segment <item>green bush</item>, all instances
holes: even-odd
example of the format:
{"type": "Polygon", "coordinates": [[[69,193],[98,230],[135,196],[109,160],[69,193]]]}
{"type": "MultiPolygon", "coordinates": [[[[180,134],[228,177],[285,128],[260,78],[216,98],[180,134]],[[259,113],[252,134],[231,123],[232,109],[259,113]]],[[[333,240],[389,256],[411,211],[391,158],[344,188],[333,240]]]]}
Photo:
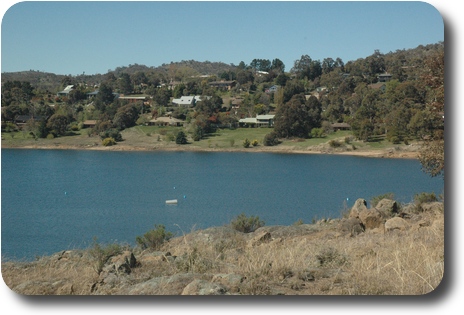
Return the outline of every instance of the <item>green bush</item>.
{"type": "Polygon", "coordinates": [[[274,132],[270,132],[272,133],[269,133],[264,136],[263,145],[266,146],[274,146],[279,144],[279,142],[277,134],[274,132]]]}
{"type": "Polygon", "coordinates": [[[110,137],[106,138],[102,140],[102,145],[105,146],[111,146],[116,144],[116,142],[114,138],[110,137]]]}
{"type": "Polygon", "coordinates": [[[324,135],[324,130],[321,128],[315,128],[311,129],[311,137],[314,138],[322,138],[324,135]]]}
{"type": "Polygon", "coordinates": [[[115,128],[110,128],[103,131],[99,134],[102,140],[108,138],[112,138],[116,141],[122,141],[122,136],[119,130],[115,128]]]}
{"type": "Polygon", "coordinates": [[[109,259],[113,256],[118,255],[122,253],[122,247],[118,244],[112,243],[114,244],[110,244],[103,246],[98,243],[96,237],[93,240],[93,246],[89,249],[89,253],[91,257],[95,260],[95,271],[100,274],[104,266],[109,259]]]}
{"type": "Polygon", "coordinates": [[[186,135],[183,131],[179,131],[177,134],[176,139],[176,144],[187,144],[187,139],[186,135]]]}
{"type": "Polygon", "coordinates": [[[243,142],[243,146],[244,148],[248,148],[250,145],[250,141],[246,138],[243,142]]]}
{"type": "Polygon", "coordinates": [[[260,220],[261,219],[257,216],[252,216],[248,217],[243,213],[239,214],[236,218],[232,220],[230,224],[232,228],[238,231],[245,233],[249,233],[253,232],[257,229],[265,225],[264,221],[260,220]]]}
{"type": "Polygon", "coordinates": [[[165,139],[168,143],[169,142],[176,140],[176,136],[172,133],[168,133],[165,137],[165,139]]]}
{"type": "Polygon", "coordinates": [[[253,146],[257,146],[258,144],[258,140],[256,139],[252,141],[251,144],[253,146]]]}
{"type": "Polygon", "coordinates": [[[51,133],[49,133],[46,137],[46,139],[53,139],[56,137],[51,133]]]}
{"type": "Polygon", "coordinates": [[[415,194],[414,197],[414,207],[415,211],[420,212],[424,211],[423,210],[421,206],[422,204],[427,203],[439,201],[434,192],[430,193],[422,192],[423,193],[415,194]]]}
{"type": "Polygon", "coordinates": [[[330,147],[335,148],[339,147],[343,144],[337,140],[330,140],[329,143],[330,147]]]}
{"type": "Polygon", "coordinates": [[[137,236],[136,239],[137,244],[141,246],[144,249],[150,248],[151,249],[158,250],[164,242],[169,240],[174,236],[171,232],[167,232],[164,225],[155,225],[155,229],[149,231],[142,236],[137,236]]]}

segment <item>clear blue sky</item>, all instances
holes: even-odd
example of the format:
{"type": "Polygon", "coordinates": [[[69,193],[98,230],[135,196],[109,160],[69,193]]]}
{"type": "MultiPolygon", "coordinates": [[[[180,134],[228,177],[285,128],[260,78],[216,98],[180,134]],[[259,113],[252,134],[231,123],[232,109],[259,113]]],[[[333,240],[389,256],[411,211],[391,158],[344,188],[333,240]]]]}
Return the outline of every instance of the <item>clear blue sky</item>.
{"type": "Polygon", "coordinates": [[[184,60],[215,61],[236,64],[243,60],[247,65],[255,58],[272,60],[278,58],[284,62],[287,72],[291,69],[295,60],[306,54],[316,60],[339,57],[345,62],[369,56],[377,49],[382,53],[436,43],[444,40],[444,25],[442,17],[435,7],[425,2],[318,2],[308,1],[286,2],[190,2],[90,2],[44,2],[29,2],[11,3],[5,10],[1,27],[1,72],[32,70],[71,75],[105,73],[118,67],[136,63],[155,67],[162,64],[184,60]]]}

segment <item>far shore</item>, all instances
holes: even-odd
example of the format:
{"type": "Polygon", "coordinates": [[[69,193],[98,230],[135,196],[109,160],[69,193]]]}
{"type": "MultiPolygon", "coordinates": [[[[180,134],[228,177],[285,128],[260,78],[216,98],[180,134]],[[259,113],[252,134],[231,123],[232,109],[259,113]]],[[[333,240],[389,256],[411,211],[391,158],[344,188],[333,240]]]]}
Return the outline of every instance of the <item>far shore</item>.
{"type": "Polygon", "coordinates": [[[37,149],[70,150],[86,150],[109,151],[148,151],[171,152],[236,152],[259,153],[275,153],[298,154],[316,154],[339,155],[379,158],[390,158],[417,159],[419,153],[414,147],[409,150],[398,150],[394,148],[378,149],[364,149],[353,150],[325,148],[321,150],[315,147],[301,148],[286,145],[268,146],[261,146],[246,148],[236,146],[229,148],[218,148],[214,147],[208,148],[188,145],[175,145],[177,144],[163,145],[145,146],[127,145],[120,143],[116,145],[107,147],[99,145],[80,145],[58,144],[46,145],[42,144],[32,145],[31,144],[14,146],[10,145],[4,145],[2,142],[2,149],[37,149]]]}

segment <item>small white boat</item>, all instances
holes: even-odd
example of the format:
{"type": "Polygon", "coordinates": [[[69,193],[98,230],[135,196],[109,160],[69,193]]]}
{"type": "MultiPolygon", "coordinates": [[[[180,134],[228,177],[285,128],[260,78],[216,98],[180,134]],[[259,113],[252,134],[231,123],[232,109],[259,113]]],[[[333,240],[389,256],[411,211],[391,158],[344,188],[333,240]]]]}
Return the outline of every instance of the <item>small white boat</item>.
{"type": "Polygon", "coordinates": [[[166,204],[177,204],[178,200],[177,202],[177,199],[172,199],[174,200],[166,200],[166,204]]]}

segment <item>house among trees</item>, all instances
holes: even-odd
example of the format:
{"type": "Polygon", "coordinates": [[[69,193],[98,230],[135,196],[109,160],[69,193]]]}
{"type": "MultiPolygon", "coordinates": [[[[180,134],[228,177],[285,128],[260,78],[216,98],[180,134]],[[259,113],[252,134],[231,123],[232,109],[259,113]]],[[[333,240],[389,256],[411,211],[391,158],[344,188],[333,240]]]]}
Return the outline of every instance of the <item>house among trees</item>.
{"type": "Polygon", "coordinates": [[[74,89],[74,85],[69,85],[65,87],[65,89],[57,93],[57,96],[68,96],[69,93],[74,89]]]}
{"type": "Polygon", "coordinates": [[[272,86],[265,91],[267,94],[268,92],[268,94],[277,92],[280,87],[279,85],[274,85],[272,86]]]}
{"type": "Polygon", "coordinates": [[[384,92],[386,88],[386,84],[382,82],[377,82],[379,83],[372,84],[371,83],[368,87],[372,89],[379,89],[383,92],[384,92]]]}
{"type": "Polygon", "coordinates": [[[195,96],[181,96],[181,98],[176,98],[172,100],[172,102],[174,105],[186,107],[191,107],[195,106],[196,101],[195,96]]]}
{"type": "Polygon", "coordinates": [[[239,126],[244,127],[249,127],[247,126],[256,127],[273,127],[274,123],[274,119],[275,115],[257,115],[256,118],[250,118],[252,117],[244,118],[239,120],[239,126]]]}
{"type": "Polygon", "coordinates": [[[383,74],[379,74],[378,77],[378,82],[387,82],[391,80],[392,76],[391,74],[385,73],[383,74]]]}
{"type": "Polygon", "coordinates": [[[148,96],[130,96],[132,95],[127,96],[123,95],[118,97],[119,100],[125,100],[129,102],[130,103],[135,103],[139,101],[146,102],[148,100],[148,96]]]}
{"type": "Polygon", "coordinates": [[[92,128],[96,126],[97,122],[97,120],[84,120],[83,123],[83,128],[92,128]]]}
{"type": "Polygon", "coordinates": [[[221,80],[223,81],[214,81],[209,83],[210,86],[218,88],[225,90],[230,90],[237,85],[235,80],[229,81],[221,80]]]}
{"type": "Polygon", "coordinates": [[[340,130],[350,130],[352,126],[347,123],[343,122],[344,123],[335,123],[331,124],[331,128],[335,131],[340,130]]]}
{"type": "Polygon", "coordinates": [[[25,124],[30,120],[33,120],[37,122],[44,121],[45,121],[49,118],[47,117],[42,116],[24,115],[19,115],[15,117],[14,122],[15,123],[20,127],[25,124]]]}

